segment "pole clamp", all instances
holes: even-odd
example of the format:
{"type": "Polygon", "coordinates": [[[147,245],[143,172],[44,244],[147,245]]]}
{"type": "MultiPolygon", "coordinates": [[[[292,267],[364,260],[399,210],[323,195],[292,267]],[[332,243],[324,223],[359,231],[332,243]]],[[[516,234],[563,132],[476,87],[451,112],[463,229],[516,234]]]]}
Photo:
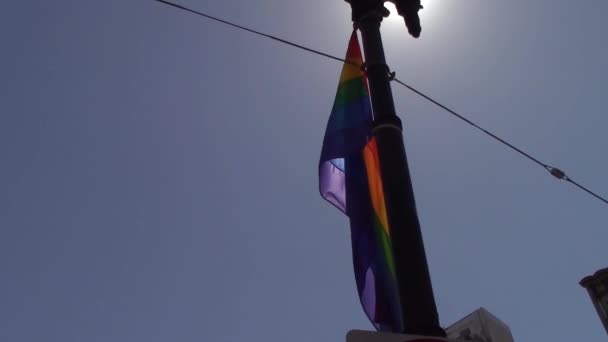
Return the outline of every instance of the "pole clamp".
{"type": "Polygon", "coordinates": [[[387,17],[390,13],[384,6],[384,0],[368,0],[364,1],[358,0],[346,0],[351,6],[352,10],[352,14],[353,28],[358,30],[361,26],[361,23],[369,17],[372,16],[379,16],[381,20],[383,17],[387,17]]]}
{"type": "Polygon", "coordinates": [[[393,81],[394,80],[396,76],[396,72],[394,70],[392,73],[388,67],[387,65],[387,70],[389,78],[389,81],[393,81]]]}
{"type": "Polygon", "coordinates": [[[396,76],[396,72],[393,71],[393,72],[390,71],[390,67],[385,63],[371,63],[364,62],[361,68],[362,68],[363,71],[367,71],[368,70],[370,66],[380,66],[384,67],[388,76],[390,82],[394,80],[396,76]]]}
{"type": "Polygon", "coordinates": [[[374,120],[372,124],[372,132],[375,136],[379,130],[388,128],[398,130],[401,134],[402,130],[402,125],[401,121],[398,116],[394,115],[393,115],[386,117],[381,118],[383,119],[374,120]]]}

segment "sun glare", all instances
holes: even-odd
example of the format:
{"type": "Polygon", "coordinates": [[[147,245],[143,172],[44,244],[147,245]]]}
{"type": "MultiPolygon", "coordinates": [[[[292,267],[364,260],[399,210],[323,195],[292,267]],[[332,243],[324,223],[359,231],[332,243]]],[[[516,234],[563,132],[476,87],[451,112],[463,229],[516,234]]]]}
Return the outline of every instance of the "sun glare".
{"type": "MultiPolygon", "coordinates": [[[[422,26],[424,32],[424,27],[432,24],[436,13],[435,8],[435,0],[420,0],[423,7],[419,12],[420,17],[422,26]]],[[[397,9],[393,3],[387,1],[383,4],[390,12],[389,17],[383,19],[383,23],[385,26],[389,26],[392,28],[399,26],[405,27],[404,21],[402,17],[397,13],[397,9]]]]}
{"type": "Polygon", "coordinates": [[[422,22],[426,21],[430,23],[428,24],[433,24],[433,19],[436,15],[437,14],[436,3],[437,0],[422,0],[421,3],[423,7],[423,9],[421,9],[419,13],[422,22]]]}
{"type": "Polygon", "coordinates": [[[383,19],[383,22],[392,26],[398,23],[403,23],[403,19],[402,17],[398,15],[397,10],[394,4],[390,2],[386,2],[385,1],[384,6],[389,10],[390,14],[388,17],[383,19]]]}

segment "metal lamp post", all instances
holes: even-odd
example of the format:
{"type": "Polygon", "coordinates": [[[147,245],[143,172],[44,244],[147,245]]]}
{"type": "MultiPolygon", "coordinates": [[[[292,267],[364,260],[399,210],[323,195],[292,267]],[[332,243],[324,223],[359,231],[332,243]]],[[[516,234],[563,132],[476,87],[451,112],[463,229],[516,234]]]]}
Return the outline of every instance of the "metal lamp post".
{"type": "MultiPolygon", "coordinates": [[[[404,331],[402,333],[442,337],[446,335],[440,326],[419,222],[402,134],[402,122],[396,114],[390,84],[390,73],[386,63],[380,31],[380,24],[384,16],[389,15],[382,0],[346,0],[352,7],[352,20],[361,32],[365,58],[365,62],[374,116],[374,124],[373,133],[377,141],[379,157],[392,244],[397,276],[404,331]]],[[[403,17],[410,34],[417,38],[420,34],[420,24],[417,11],[421,8],[419,0],[392,0],[403,17]]]]}

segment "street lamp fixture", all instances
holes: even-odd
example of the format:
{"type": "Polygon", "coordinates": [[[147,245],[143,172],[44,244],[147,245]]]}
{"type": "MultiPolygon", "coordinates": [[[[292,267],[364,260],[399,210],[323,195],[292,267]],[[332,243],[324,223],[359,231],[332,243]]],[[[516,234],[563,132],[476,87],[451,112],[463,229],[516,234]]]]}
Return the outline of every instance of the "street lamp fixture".
{"type": "Polygon", "coordinates": [[[420,0],[344,0],[352,6],[353,21],[358,22],[371,11],[376,10],[381,10],[383,16],[389,16],[389,11],[383,7],[384,2],[388,1],[393,3],[397,9],[398,14],[404,18],[404,21],[410,35],[417,39],[420,35],[421,29],[420,19],[418,13],[422,8],[420,0]]]}

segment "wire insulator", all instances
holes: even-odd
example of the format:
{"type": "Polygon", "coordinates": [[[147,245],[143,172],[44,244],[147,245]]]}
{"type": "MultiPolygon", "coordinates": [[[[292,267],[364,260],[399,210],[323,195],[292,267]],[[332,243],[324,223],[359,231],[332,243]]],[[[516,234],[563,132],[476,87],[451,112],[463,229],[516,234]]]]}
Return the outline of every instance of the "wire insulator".
{"type": "Polygon", "coordinates": [[[555,167],[548,166],[547,169],[555,178],[562,180],[568,180],[568,178],[565,173],[561,170],[555,167]]]}

